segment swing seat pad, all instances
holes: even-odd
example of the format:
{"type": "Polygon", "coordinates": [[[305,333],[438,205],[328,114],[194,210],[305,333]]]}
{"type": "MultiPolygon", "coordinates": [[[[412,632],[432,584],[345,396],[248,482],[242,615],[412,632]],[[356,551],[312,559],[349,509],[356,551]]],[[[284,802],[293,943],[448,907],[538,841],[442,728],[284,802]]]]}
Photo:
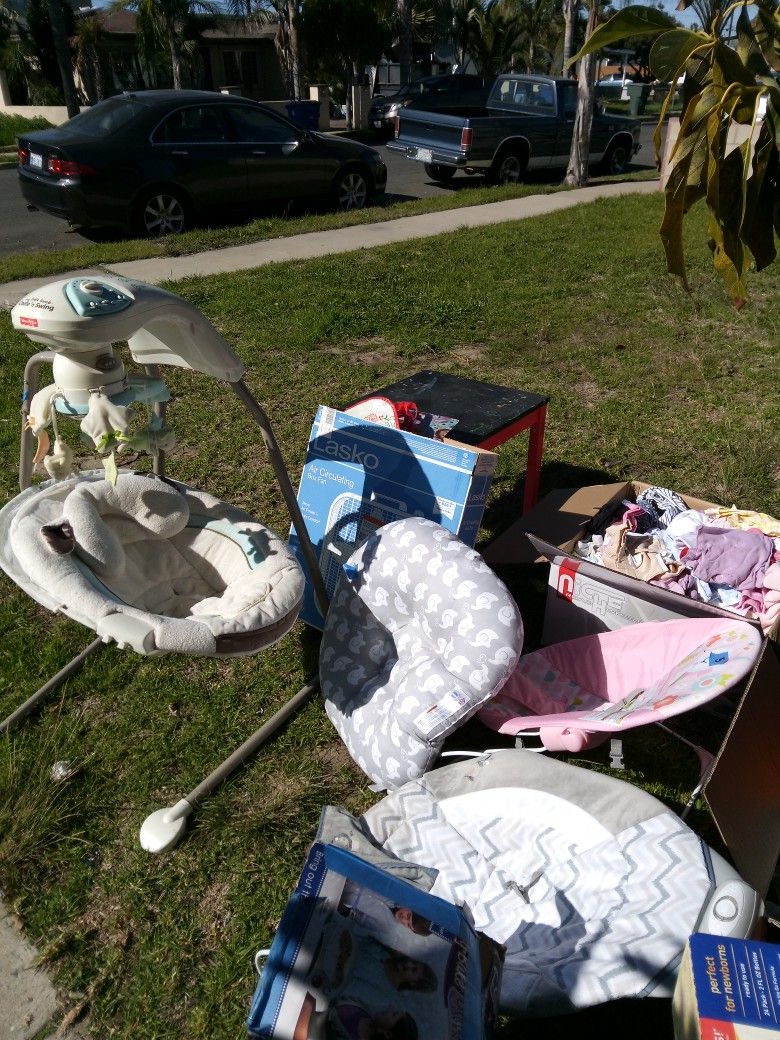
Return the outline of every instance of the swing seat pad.
{"type": "Polygon", "coordinates": [[[256,652],[284,635],[293,626],[302,603],[304,580],[300,567],[280,537],[242,511],[182,483],[121,471],[114,486],[99,471],[27,489],[0,512],[0,532],[8,534],[0,564],[36,601],[143,653],[176,652],[209,656],[235,656],[256,652]]]}
{"type": "Polygon", "coordinates": [[[361,822],[382,849],[406,862],[438,871],[430,893],[470,908],[476,928],[507,947],[499,1003],[504,1011],[533,1016],[558,1014],[625,997],[671,996],[679,960],[689,935],[698,930],[747,937],[762,907],[758,895],[672,811],[649,794],[621,780],[522,750],[495,751],[436,769],[390,793],[365,813],[361,822]]]}

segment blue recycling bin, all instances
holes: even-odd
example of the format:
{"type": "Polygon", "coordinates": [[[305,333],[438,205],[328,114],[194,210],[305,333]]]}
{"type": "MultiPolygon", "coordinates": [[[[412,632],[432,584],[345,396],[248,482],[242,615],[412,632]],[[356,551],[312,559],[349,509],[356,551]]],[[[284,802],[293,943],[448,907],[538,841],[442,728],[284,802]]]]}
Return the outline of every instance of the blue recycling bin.
{"type": "Polygon", "coordinates": [[[305,129],[316,130],[319,128],[319,119],[320,105],[319,101],[313,100],[304,100],[302,101],[291,101],[287,103],[287,113],[289,118],[299,126],[305,129]]]}

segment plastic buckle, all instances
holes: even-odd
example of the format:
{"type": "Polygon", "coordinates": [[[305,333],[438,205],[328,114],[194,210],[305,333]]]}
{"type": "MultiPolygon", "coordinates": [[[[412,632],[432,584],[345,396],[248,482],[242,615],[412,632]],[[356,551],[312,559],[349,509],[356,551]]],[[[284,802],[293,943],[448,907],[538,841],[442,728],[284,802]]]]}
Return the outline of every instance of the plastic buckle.
{"type": "Polygon", "coordinates": [[[617,770],[624,770],[623,749],[623,743],[621,738],[611,738],[609,751],[610,755],[610,767],[617,770]]]}

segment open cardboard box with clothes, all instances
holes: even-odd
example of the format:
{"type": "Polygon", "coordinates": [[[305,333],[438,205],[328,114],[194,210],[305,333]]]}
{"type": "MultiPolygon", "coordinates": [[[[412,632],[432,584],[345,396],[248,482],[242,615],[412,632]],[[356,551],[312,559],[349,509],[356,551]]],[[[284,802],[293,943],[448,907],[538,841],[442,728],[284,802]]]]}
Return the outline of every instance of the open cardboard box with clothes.
{"type": "MultiPolygon", "coordinates": [[[[647,621],[660,621],[683,617],[742,617],[720,607],[677,594],[576,557],[571,550],[601,511],[651,486],[639,481],[552,491],[535,508],[485,548],[485,560],[495,569],[520,564],[551,564],[541,641],[546,645],[647,621]]],[[[780,670],[776,628],[765,644],[746,685],[732,721],[705,782],[704,794],[718,829],[741,875],[765,897],[776,871],[780,841],[780,749],[777,738],[780,728],[780,670]]],[[[683,494],[688,508],[705,510],[714,504],[683,494]]]]}
{"type": "MultiPolygon", "coordinates": [[[[487,547],[484,558],[494,567],[548,560],[552,564],[542,641],[546,643],[621,627],[625,624],[651,620],[666,620],[676,617],[737,617],[758,624],[755,620],[713,602],[705,602],[591,562],[574,554],[577,542],[609,516],[622,501],[633,500],[652,485],[635,481],[552,492],[518,522],[487,547]]],[[[715,504],[686,494],[679,496],[689,509],[701,511],[722,508],[715,504]]],[[[777,639],[776,624],[770,635],[777,639]]]]}

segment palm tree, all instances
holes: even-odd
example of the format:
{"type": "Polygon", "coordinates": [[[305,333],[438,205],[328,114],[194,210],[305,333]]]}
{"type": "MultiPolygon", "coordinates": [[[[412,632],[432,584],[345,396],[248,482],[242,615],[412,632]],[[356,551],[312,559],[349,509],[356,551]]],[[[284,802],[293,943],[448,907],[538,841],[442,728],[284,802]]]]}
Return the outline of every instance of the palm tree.
{"type": "Polygon", "coordinates": [[[704,32],[712,32],[713,26],[718,25],[718,35],[729,35],[730,24],[731,19],[723,23],[723,15],[731,4],[731,0],[679,0],[676,9],[682,11],[691,8],[695,13],[704,32]]]}
{"type": "MultiPolygon", "coordinates": [[[[569,160],[564,182],[571,186],[584,186],[588,180],[588,162],[589,158],[596,68],[596,54],[591,52],[584,55],[579,62],[578,75],[578,98],[569,160]]],[[[586,43],[596,29],[599,0],[590,0],[586,33],[586,43]]]]}
{"type": "Polygon", "coordinates": [[[70,40],[76,71],[84,89],[88,102],[92,104],[103,99],[106,95],[105,64],[102,55],[106,34],[96,11],[92,11],[76,21],[75,31],[70,40]]]}
{"type": "Polygon", "coordinates": [[[477,8],[474,15],[474,32],[471,45],[472,58],[480,73],[486,76],[496,75],[512,66],[514,57],[523,47],[523,30],[511,0],[486,0],[483,6],[477,8]]]}
{"type": "MultiPolygon", "coordinates": [[[[564,37],[562,66],[565,71],[567,64],[573,53],[574,35],[574,25],[579,5],[579,0],[563,0],[562,5],[562,9],[564,20],[564,37]]],[[[568,74],[573,76],[573,68],[568,74]]]]}
{"type": "Polygon", "coordinates": [[[482,8],[481,0],[443,0],[437,6],[435,25],[435,32],[443,37],[453,44],[455,55],[455,62],[458,68],[465,66],[470,54],[470,47],[475,31],[475,22],[476,12],[482,8]]]}
{"type": "Polygon", "coordinates": [[[515,0],[515,13],[521,32],[522,47],[519,54],[515,56],[515,63],[519,59],[526,72],[548,72],[552,64],[552,56],[560,31],[557,19],[557,0],[515,0]]]}
{"type": "Polygon", "coordinates": [[[138,26],[145,55],[149,57],[162,48],[167,49],[170,59],[174,89],[181,89],[184,51],[182,28],[194,15],[205,14],[215,23],[223,16],[223,9],[213,0],[114,0],[113,9],[127,9],[135,11],[138,17],[138,26]]]}

